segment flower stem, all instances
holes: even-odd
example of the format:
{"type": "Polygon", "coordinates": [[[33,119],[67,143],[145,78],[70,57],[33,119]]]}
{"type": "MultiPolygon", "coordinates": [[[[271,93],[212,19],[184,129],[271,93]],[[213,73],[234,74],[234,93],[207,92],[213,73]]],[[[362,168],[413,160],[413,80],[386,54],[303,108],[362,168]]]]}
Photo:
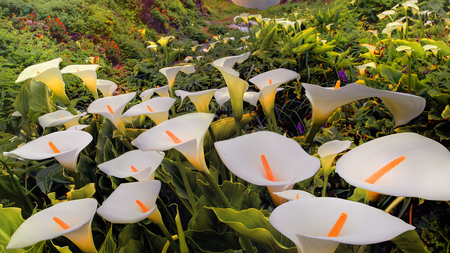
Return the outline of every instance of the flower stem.
{"type": "Polygon", "coordinates": [[[358,252],[356,253],[364,253],[365,249],[366,249],[367,245],[361,245],[359,248],[358,252]]]}
{"type": "Polygon", "coordinates": [[[278,133],[277,121],[276,119],[274,109],[272,112],[271,110],[270,116],[272,123],[273,132],[278,133]]]}
{"type": "MultiPolygon", "coordinates": [[[[408,56],[408,93],[412,93],[411,92],[413,88],[412,86],[412,82],[411,67],[412,67],[411,64],[411,58],[412,57],[408,56]]],[[[415,90],[415,87],[414,88],[415,90]]]]}
{"type": "Polygon", "coordinates": [[[322,197],[326,197],[326,193],[327,187],[328,182],[329,174],[328,175],[324,175],[323,187],[322,192],[322,197]]]}
{"type": "Polygon", "coordinates": [[[76,172],[71,172],[71,175],[74,180],[76,188],[79,189],[83,187],[83,185],[81,181],[81,179],[78,173],[76,172]]]}
{"type": "Polygon", "coordinates": [[[210,124],[208,128],[211,138],[212,142],[215,143],[216,142],[216,138],[213,130],[210,124]]]}
{"type": "Polygon", "coordinates": [[[390,213],[394,207],[395,207],[406,198],[404,197],[397,197],[385,210],[386,213],[390,213]]]}
{"type": "Polygon", "coordinates": [[[0,160],[0,161],[6,169],[11,178],[11,180],[13,184],[14,188],[20,189],[30,209],[30,213],[32,213],[34,208],[34,206],[26,193],[26,189],[25,191],[20,184],[14,179],[14,175],[7,164],[3,161],[0,160]]]}
{"type": "Polygon", "coordinates": [[[176,244],[169,232],[164,224],[164,223],[160,222],[162,223],[156,223],[163,233],[168,240],[169,240],[170,244],[174,250],[178,253],[180,253],[180,250],[178,244],[176,244]]]}
{"type": "Polygon", "coordinates": [[[161,198],[158,196],[157,200],[158,206],[162,211],[165,217],[169,220],[170,226],[171,227],[176,227],[176,223],[174,219],[171,215],[161,198]]]}
{"type": "Polygon", "coordinates": [[[312,127],[311,127],[306,140],[306,141],[309,146],[313,141],[315,136],[320,129],[320,128],[322,125],[322,124],[315,122],[313,122],[312,127]]]}
{"type": "Polygon", "coordinates": [[[240,117],[239,119],[237,118],[234,118],[235,120],[236,138],[237,137],[241,136],[241,130],[240,119],[241,121],[240,117]]]}
{"type": "Polygon", "coordinates": [[[231,208],[231,204],[230,203],[226,197],[223,192],[218,185],[213,179],[209,173],[207,173],[201,172],[204,177],[207,181],[212,188],[213,186],[214,192],[215,192],[217,197],[221,203],[221,206],[219,207],[226,208],[231,208]]]}
{"type": "Polygon", "coordinates": [[[175,152],[175,158],[176,156],[177,164],[180,172],[181,178],[182,176],[183,183],[186,189],[191,207],[193,210],[195,215],[198,211],[196,207],[196,202],[191,188],[183,166],[178,151],[175,152]]]}

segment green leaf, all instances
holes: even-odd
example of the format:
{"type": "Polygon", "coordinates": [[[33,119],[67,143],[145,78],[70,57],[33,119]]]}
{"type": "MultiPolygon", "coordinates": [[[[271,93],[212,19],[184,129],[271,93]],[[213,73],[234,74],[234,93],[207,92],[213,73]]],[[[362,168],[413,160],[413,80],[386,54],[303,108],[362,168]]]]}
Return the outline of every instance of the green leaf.
{"type": "Polygon", "coordinates": [[[271,31],[265,36],[260,46],[260,51],[264,51],[268,49],[273,38],[275,33],[276,33],[277,29],[276,25],[275,27],[273,27],[271,31]]]}
{"type": "Polygon", "coordinates": [[[112,230],[113,231],[112,225],[107,235],[104,242],[103,243],[100,249],[99,253],[111,253],[115,251],[116,249],[116,244],[114,241],[112,230]]]}
{"type": "MultiPolygon", "coordinates": [[[[426,90],[428,87],[428,85],[421,83],[418,78],[416,74],[411,74],[411,87],[409,87],[411,90],[417,92],[426,90]]],[[[408,75],[403,75],[400,81],[401,82],[405,85],[408,86],[409,78],[408,80],[408,75]]]]}
{"type": "Polygon", "coordinates": [[[96,189],[95,188],[95,184],[93,183],[89,183],[80,189],[74,190],[69,191],[66,195],[68,200],[71,200],[88,198],[92,197],[95,193],[96,189]]]}
{"type": "Polygon", "coordinates": [[[97,145],[96,144],[97,151],[95,159],[98,165],[99,164],[100,164],[107,161],[104,160],[105,155],[104,155],[107,151],[105,148],[106,140],[112,140],[113,138],[113,133],[115,129],[115,127],[111,121],[105,118],[102,124],[98,134],[97,145]]]}
{"type": "MultiPolygon", "coordinates": [[[[316,28],[315,27],[311,27],[309,28],[304,30],[299,33],[296,34],[294,38],[293,37],[291,41],[295,47],[296,46],[300,43],[300,41],[303,39],[306,43],[306,41],[309,37],[315,33],[316,28]]],[[[315,37],[314,40],[315,42],[315,37]]]]}
{"type": "Polygon", "coordinates": [[[228,208],[212,208],[220,221],[225,223],[239,234],[249,239],[257,244],[267,252],[282,252],[297,253],[298,251],[293,243],[279,232],[270,224],[268,219],[265,217],[261,211],[252,208],[244,211],[238,211],[228,208]]]}
{"type": "MultiPolygon", "coordinates": [[[[412,42],[404,40],[398,40],[400,39],[396,40],[395,39],[395,43],[399,45],[399,46],[403,45],[411,47],[414,51],[412,53],[412,57],[417,59],[419,58],[423,58],[425,55],[425,51],[420,43],[416,42],[412,42]]],[[[404,54],[403,51],[402,54],[404,54]]]]}
{"type": "Polygon", "coordinates": [[[223,252],[231,253],[235,250],[240,250],[241,246],[239,242],[239,237],[234,234],[230,232],[226,232],[222,234],[219,234],[213,230],[208,230],[194,231],[190,230],[185,232],[191,246],[194,247],[195,252],[201,251],[200,252],[210,253],[223,252]]]}
{"type": "MultiPolygon", "coordinates": [[[[215,214],[211,209],[203,207],[202,206],[199,210],[192,218],[189,222],[188,226],[188,230],[213,230],[219,233],[221,233],[225,232],[227,228],[226,224],[219,222],[216,215],[215,214]]],[[[202,197],[201,199],[200,197],[199,202],[201,205],[200,201],[202,201],[202,197]]]]}
{"type": "Polygon", "coordinates": [[[15,110],[19,111],[24,118],[25,122],[26,121],[28,120],[28,116],[29,108],[28,101],[32,100],[33,95],[29,92],[29,88],[30,82],[28,79],[25,83],[23,83],[15,100],[14,101],[14,106],[15,110]]]}
{"type": "Polygon", "coordinates": [[[70,183],[70,181],[64,176],[63,171],[63,167],[59,164],[55,164],[39,171],[36,176],[36,178],[37,184],[43,193],[45,194],[49,193],[52,187],[54,182],[61,183],[70,183]]]}
{"type": "Polygon", "coordinates": [[[294,53],[301,54],[305,54],[306,51],[310,50],[316,46],[318,44],[316,43],[307,43],[309,44],[304,44],[295,48],[292,50],[294,53]]]}
{"type": "MultiPolygon", "coordinates": [[[[189,199],[178,167],[176,162],[166,158],[164,158],[161,164],[164,169],[169,173],[172,178],[172,183],[175,187],[177,191],[177,195],[186,199],[189,199]]],[[[203,176],[198,172],[194,171],[187,167],[183,165],[183,168],[185,172],[187,177],[193,193],[196,200],[201,196],[201,191],[197,184],[197,178],[201,178],[204,180],[203,176]]]]}
{"type": "Polygon", "coordinates": [[[450,105],[446,105],[445,109],[443,110],[441,115],[442,117],[442,118],[446,119],[450,119],[450,105]]]}
{"type": "Polygon", "coordinates": [[[396,237],[391,240],[393,242],[397,245],[397,247],[404,251],[406,253],[430,253],[430,252],[423,243],[421,239],[415,230],[410,230],[396,237]]]}
{"type": "Polygon", "coordinates": [[[331,51],[333,50],[335,46],[331,45],[319,45],[315,46],[312,50],[308,51],[313,54],[323,54],[329,51],[331,51]]]}
{"type": "Polygon", "coordinates": [[[438,52],[438,54],[445,55],[450,55],[450,47],[443,41],[436,41],[429,39],[422,39],[420,40],[426,44],[433,45],[434,45],[441,49],[438,52]]]}
{"type": "Polygon", "coordinates": [[[7,208],[3,208],[3,204],[0,204],[0,225],[1,223],[0,230],[0,252],[11,253],[17,253],[26,251],[22,249],[6,250],[2,251],[2,248],[6,248],[9,242],[12,235],[17,229],[24,221],[22,217],[20,208],[11,207],[7,208]]]}
{"type": "Polygon", "coordinates": [[[403,75],[403,73],[399,71],[394,68],[387,65],[382,64],[380,65],[379,66],[381,75],[388,79],[392,84],[397,85],[402,77],[403,75]]]}
{"type": "Polygon", "coordinates": [[[103,156],[104,154],[103,160],[104,162],[117,158],[119,155],[111,141],[108,139],[106,139],[103,151],[103,156]]]}
{"type": "Polygon", "coordinates": [[[77,172],[80,175],[82,184],[85,185],[96,182],[97,180],[96,172],[97,168],[97,164],[91,159],[83,154],[81,154],[80,157],[79,161],[77,164],[77,172]]]}
{"type": "Polygon", "coordinates": [[[22,194],[22,189],[17,189],[13,182],[10,180],[14,180],[16,179],[12,179],[9,175],[0,175],[0,198],[1,200],[6,199],[4,200],[9,200],[11,204],[14,203],[13,206],[18,207],[24,209],[26,206],[26,200],[24,196],[22,194]]]}
{"type": "MultiPolygon", "coordinates": [[[[138,240],[138,242],[141,238],[142,231],[140,226],[136,223],[135,224],[131,224],[126,226],[119,235],[118,248],[117,246],[116,250],[119,250],[125,247],[131,241],[138,240]]],[[[137,252],[135,251],[129,251],[132,252],[137,252]]],[[[125,250],[124,252],[129,252],[125,250]]],[[[141,252],[145,252],[145,249],[144,251],[141,252]]]]}
{"type": "Polygon", "coordinates": [[[44,114],[49,113],[55,111],[54,102],[54,96],[51,96],[48,87],[43,83],[34,81],[34,79],[31,79],[29,87],[29,91],[33,96],[33,98],[28,102],[29,104],[30,110],[34,111],[35,112],[39,112],[44,114]]]}
{"type": "Polygon", "coordinates": [[[352,201],[364,203],[368,203],[367,201],[367,197],[366,190],[364,189],[359,188],[355,188],[353,192],[353,195],[348,198],[347,199],[352,201]]]}
{"type": "Polygon", "coordinates": [[[434,129],[436,133],[440,138],[441,142],[443,140],[449,140],[450,138],[450,123],[448,122],[442,122],[438,124],[434,127],[434,129]]]}

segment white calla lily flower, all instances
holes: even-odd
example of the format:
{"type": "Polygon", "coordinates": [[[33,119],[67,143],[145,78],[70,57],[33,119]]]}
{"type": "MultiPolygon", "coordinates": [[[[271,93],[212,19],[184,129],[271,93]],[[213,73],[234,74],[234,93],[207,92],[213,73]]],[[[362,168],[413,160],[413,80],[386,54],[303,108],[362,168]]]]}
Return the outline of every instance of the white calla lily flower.
{"type": "Polygon", "coordinates": [[[160,191],[161,186],[161,182],[157,180],[147,180],[149,181],[144,181],[129,183],[122,183],[117,188],[102,204],[96,212],[109,222],[121,224],[134,223],[138,222],[150,217],[154,211],[155,212],[159,213],[156,204],[156,200],[160,191]]]}
{"type": "Polygon", "coordinates": [[[216,150],[227,168],[239,177],[253,184],[261,186],[267,186],[273,200],[276,205],[280,205],[283,200],[279,197],[272,194],[279,191],[291,190],[295,183],[311,177],[320,169],[320,163],[319,159],[307,154],[297,142],[293,140],[276,133],[265,131],[261,131],[255,133],[249,134],[225,141],[219,141],[215,143],[216,150]]]}
{"type": "Polygon", "coordinates": [[[104,163],[98,165],[98,168],[104,172],[108,175],[113,176],[120,178],[132,177],[140,181],[153,180],[155,171],[161,163],[164,157],[164,152],[150,151],[133,150],[127,152],[120,156],[114,159],[108,161],[104,163]]]}
{"type": "Polygon", "coordinates": [[[234,23],[237,23],[237,20],[241,19],[242,20],[247,24],[248,24],[249,18],[249,13],[242,13],[242,14],[235,17],[234,18],[234,23]]]}
{"type": "Polygon", "coordinates": [[[97,87],[97,75],[96,71],[99,66],[100,65],[94,64],[86,64],[84,65],[71,65],[64,67],[66,68],[61,69],[61,73],[63,74],[67,74],[68,73],[73,74],[80,78],[84,83],[89,91],[93,94],[94,98],[96,99],[98,98],[97,87]]]}
{"type": "Polygon", "coordinates": [[[450,185],[446,181],[450,176],[450,153],[446,148],[436,141],[414,133],[398,133],[375,139],[353,149],[341,157],[336,165],[336,172],[350,184],[372,192],[395,196],[424,198],[430,200],[439,200],[446,201],[450,200],[450,185]]]}
{"type": "Polygon", "coordinates": [[[169,90],[169,85],[165,85],[165,86],[148,89],[142,92],[140,96],[142,100],[142,101],[146,101],[150,99],[153,94],[155,93],[162,97],[170,97],[169,90]]]}
{"type": "Polygon", "coordinates": [[[70,127],[66,130],[76,130],[80,131],[89,126],[90,125],[74,125],[70,127]]]}
{"type": "Polygon", "coordinates": [[[97,79],[97,89],[99,89],[103,95],[104,97],[108,97],[113,96],[114,91],[118,88],[117,84],[114,83],[114,82],[107,80],[97,79]]]}
{"type": "Polygon", "coordinates": [[[185,97],[189,97],[191,101],[195,106],[198,112],[209,113],[209,104],[216,91],[218,91],[218,89],[207,89],[209,90],[205,90],[196,92],[190,92],[181,90],[177,90],[176,89],[175,94],[181,98],[180,107],[185,97]]]}
{"type": "Polygon", "coordinates": [[[121,133],[125,134],[125,127],[123,122],[121,118],[123,111],[129,101],[133,99],[136,93],[132,91],[131,93],[114,96],[110,97],[106,97],[98,99],[91,103],[87,109],[88,113],[96,113],[101,115],[110,120],[121,133]]]}
{"type": "Polygon", "coordinates": [[[78,122],[79,118],[86,115],[87,113],[85,112],[78,115],[73,115],[69,111],[63,110],[59,110],[51,113],[48,113],[38,118],[39,123],[42,127],[44,130],[48,127],[63,125],[63,123],[67,130],[68,129],[72,126],[78,124],[78,122]]]}
{"type": "Polygon", "coordinates": [[[94,139],[89,133],[81,131],[65,131],[59,131],[43,136],[24,145],[10,152],[4,152],[3,155],[19,159],[42,160],[42,159],[55,158],[63,167],[72,172],[76,172],[76,169],[78,154],[94,139]]]}
{"type": "Polygon", "coordinates": [[[230,94],[228,88],[229,87],[223,87],[214,93],[214,97],[216,101],[219,105],[220,107],[224,106],[222,105],[229,100],[231,99],[230,94]]]}
{"type": "Polygon", "coordinates": [[[212,65],[216,67],[216,68],[221,67],[226,67],[232,69],[236,63],[240,64],[241,63],[246,60],[247,60],[250,55],[250,52],[248,52],[243,54],[235,56],[229,56],[221,58],[212,62],[212,65]]]}
{"type": "Polygon", "coordinates": [[[180,72],[180,71],[185,73],[186,74],[190,74],[195,73],[195,70],[194,65],[185,65],[181,66],[176,66],[163,68],[158,71],[161,73],[167,78],[170,89],[171,91],[173,88],[173,87],[177,73],[180,72]]]}
{"type": "Polygon", "coordinates": [[[272,225],[280,232],[294,242],[300,252],[305,253],[333,253],[340,243],[358,245],[364,245],[377,243],[389,240],[407,231],[415,229],[414,227],[395,217],[383,211],[361,203],[341,199],[324,197],[325,198],[307,198],[289,202],[277,207],[271,214],[269,220],[272,225]]]}
{"type": "Polygon", "coordinates": [[[165,151],[173,148],[182,153],[193,166],[197,170],[206,173],[210,173],[205,162],[204,154],[203,141],[207,130],[215,115],[208,113],[189,113],[169,120],[161,123],[143,133],[133,140],[131,144],[137,147],[141,150],[148,151],[165,151]]]}
{"type": "Polygon", "coordinates": [[[289,201],[293,201],[306,198],[312,198],[317,197],[312,194],[308,192],[300,190],[285,190],[287,191],[277,192],[272,193],[282,198],[286,199],[289,201]]]}
{"type": "Polygon", "coordinates": [[[358,66],[355,67],[359,70],[360,74],[360,75],[364,75],[365,71],[367,67],[376,68],[376,64],[373,62],[371,62],[358,66]]]}
{"type": "Polygon", "coordinates": [[[22,248],[33,245],[41,241],[53,239],[63,235],[70,240],[82,251],[86,253],[97,253],[93,240],[91,229],[91,223],[97,209],[98,204],[96,200],[91,198],[82,199],[62,202],[39,212],[33,215],[23,222],[14,233],[6,249],[13,249],[22,248]]]}
{"type": "Polygon", "coordinates": [[[168,112],[174,103],[175,103],[176,99],[168,97],[156,97],[149,100],[145,101],[130,108],[120,117],[127,122],[131,122],[131,118],[136,116],[145,115],[152,119],[157,125],[164,121],[168,120],[168,112]]]}

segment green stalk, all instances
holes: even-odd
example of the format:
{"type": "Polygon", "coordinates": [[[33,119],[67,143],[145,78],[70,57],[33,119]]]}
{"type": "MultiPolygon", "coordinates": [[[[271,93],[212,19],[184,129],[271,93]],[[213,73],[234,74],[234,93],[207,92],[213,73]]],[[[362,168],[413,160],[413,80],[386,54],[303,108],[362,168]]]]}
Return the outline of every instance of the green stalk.
{"type": "Polygon", "coordinates": [[[241,118],[237,119],[239,118],[233,118],[235,119],[235,123],[236,137],[242,136],[241,135],[241,126],[240,122],[241,118]]]}
{"type": "Polygon", "coordinates": [[[273,130],[275,133],[278,133],[277,121],[275,116],[275,112],[276,111],[272,110],[269,116],[270,116],[271,120],[272,120],[272,124],[273,130]]]}
{"type": "Polygon", "coordinates": [[[214,144],[216,142],[216,138],[213,130],[211,126],[212,125],[209,125],[208,130],[210,134],[211,138],[214,144]]]}
{"type": "Polygon", "coordinates": [[[328,173],[328,175],[324,175],[323,187],[322,192],[322,197],[326,197],[326,192],[327,186],[329,175],[328,173]]]}
{"type": "Polygon", "coordinates": [[[158,204],[158,208],[162,208],[161,209],[165,217],[169,220],[170,226],[171,227],[176,227],[176,223],[175,221],[168,210],[161,198],[158,196],[157,200],[158,204]]]}
{"type": "Polygon", "coordinates": [[[357,253],[364,253],[365,249],[366,249],[367,245],[361,245],[357,253]]]}
{"type": "Polygon", "coordinates": [[[216,194],[216,196],[219,200],[221,204],[220,208],[231,208],[231,205],[226,197],[218,185],[213,179],[209,173],[207,173],[201,172],[204,177],[207,181],[209,183],[210,187],[213,187],[214,191],[216,194]]]}
{"type": "Polygon", "coordinates": [[[313,121],[312,127],[311,127],[306,140],[307,144],[310,145],[313,141],[315,136],[320,129],[320,128],[323,124],[318,123],[314,122],[313,121]]]}
{"type": "Polygon", "coordinates": [[[156,223],[163,233],[168,240],[169,240],[170,244],[174,250],[178,253],[180,253],[180,249],[178,245],[179,244],[176,244],[166,227],[163,222],[159,223],[160,222],[156,223]]]}
{"type": "Polygon", "coordinates": [[[408,56],[408,93],[411,93],[412,89],[412,82],[411,67],[412,67],[411,64],[411,58],[412,57],[408,56]]]}
{"type": "Polygon", "coordinates": [[[249,32],[251,41],[252,41],[252,46],[251,48],[253,52],[254,50],[255,44],[255,40],[251,31],[250,32],[250,27],[248,22],[245,22],[249,32]]]}
{"type": "Polygon", "coordinates": [[[14,175],[7,164],[3,161],[0,160],[0,161],[6,169],[8,172],[8,173],[10,176],[14,186],[16,186],[13,188],[16,188],[21,191],[30,209],[30,213],[32,213],[34,206],[24,190],[20,184],[14,179],[14,175]]]}
{"type": "Polygon", "coordinates": [[[401,202],[406,198],[404,197],[397,197],[385,210],[386,213],[388,213],[401,202]]]}
{"type": "Polygon", "coordinates": [[[194,213],[197,213],[198,211],[196,207],[196,202],[191,188],[183,166],[178,151],[174,151],[177,162],[178,167],[180,172],[181,178],[182,176],[183,183],[186,189],[191,207],[193,209],[194,213]]]}
{"type": "Polygon", "coordinates": [[[83,185],[81,181],[81,179],[78,173],[76,172],[71,172],[71,175],[74,180],[76,188],[77,189],[79,189],[83,187],[83,185]]]}

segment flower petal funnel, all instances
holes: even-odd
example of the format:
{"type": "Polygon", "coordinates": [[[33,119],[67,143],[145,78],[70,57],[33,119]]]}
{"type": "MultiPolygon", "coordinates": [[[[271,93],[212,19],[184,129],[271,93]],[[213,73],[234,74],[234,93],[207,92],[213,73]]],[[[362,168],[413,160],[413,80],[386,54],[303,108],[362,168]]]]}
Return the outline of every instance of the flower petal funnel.
{"type": "Polygon", "coordinates": [[[279,231],[295,243],[300,252],[305,253],[333,253],[340,243],[359,245],[363,245],[377,243],[389,240],[409,230],[413,230],[414,227],[395,217],[383,211],[361,203],[335,198],[322,197],[324,198],[307,198],[289,202],[277,207],[272,213],[269,219],[270,223],[279,231]],[[331,232],[334,226],[343,214],[345,213],[346,220],[338,233],[333,235],[331,232]]]}
{"type": "Polygon", "coordinates": [[[23,248],[37,243],[41,241],[52,239],[61,236],[65,236],[80,248],[84,252],[90,253],[97,252],[93,240],[91,229],[91,225],[92,219],[95,214],[98,205],[97,200],[90,198],[62,202],[35,214],[23,222],[13,235],[6,249],[10,249],[23,248]]]}
{"type": "Polygon", "coordinates": [[[336,172],[350,184],[373,192],[395,196],[424,198],[430,200],[437,200],[446,201],[450,200],[450,186],[447,179],[450,178],[450,152],[438,142],[415,133],[399,133],[375,139],[353,149],[341,157],[336,165],[336,172]],[[374,175],[379,175],[375,182],[369,178],[374,175]]]}
{"type": "MultiPolygon", "coordinates": [[[[276,133],[265,131],[258,132],[228,140],[215,142],[215,146],[218,153],[227,168],[239,177],[253,184],[261,186],[267,186],[270,193],[291,190],[294,184],[311,177],[320,169],[320,163],[319,159],[307,154],[297,142],[293,140],[276,133]]],[[[277,197],[271,194],[274,201],[277,201],[277,197]]],[[[279,203],[275,204],[281,204],[281,198],[279,203]]]]}
{"type": "Polygon", "coordinates": [[[10,152],[4,152],[4,155],[15,158],[22,159],[40,160],[54,157],[65,168],[72,172],[76,172],[76,168],[78,155],[94,138],[88,133],[83,131],[59,131],[43,136],[24,145],[10,152]]]}
{"type": "Polygon", "coordinates": [[[163,68],[158,71],[163,74],[167,78],[170,90],[172,90],[174,85],[175,79],[176,76],[179,71],[183,72],[186,74],[191,74],[195,72],[195,70],[194,65],[186,65],[182,66],[176,66],[163,68]]]}
{"type": "Polygon", "coordinates": [[[203,139],[210,124],[214,117],[214,114],[206,113],[190,113],[163,122],[139,135],[131,144],[137,147],[141,150],[148,151],[164,151],[174,148],[183,154],[189,162],[193,165],[195,169],[205,173],[209,173],[204,157],[203,139]]]}
{"type": "Polygon", "coordinates": [[[98,98],[97,87],[97,75],[96,71],[99,66],[100,65],[94,64],[86,64],[84,65],[70,65],[62,69],[61,68],[61,73],[66,74],[68,73],[73,74],[80,78],[84,83],[89,91],[93,94],[94,98],[96,99],[98,98]]]}

